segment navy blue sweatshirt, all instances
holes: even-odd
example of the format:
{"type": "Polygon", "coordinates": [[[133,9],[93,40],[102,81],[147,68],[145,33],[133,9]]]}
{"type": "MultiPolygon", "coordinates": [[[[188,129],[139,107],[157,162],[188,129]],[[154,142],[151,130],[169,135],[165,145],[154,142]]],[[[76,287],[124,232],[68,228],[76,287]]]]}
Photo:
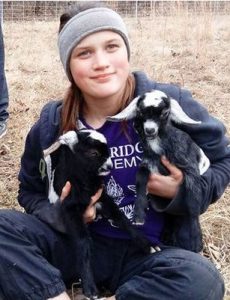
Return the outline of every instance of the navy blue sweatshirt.
{"type": "MultiPolygon", "coordinates": [[[[230,148],[224,125],[218,120],[210,115],[204,107],[196,101],[193,100],[191,93],[176,86],[171,84],[162,84],[149,80],[143,72],[135,72],[136,87],[134,95],[135,97],[144,93],[152,89],[157,89],[166,93],[171,97],[178,101],[180,105],[188,116],[195,120],[200,120],[201,124],[195,126],[181,125],[180,128],[187,132],[197,144],[201,147],[211,163],[210,168],[201,176],[202,196],[199,203],[196,203],[196,213],[187,211],[183,202],[186,191],[181,188],[175,198],[169,201],[162,200],[162,203],[155,203],[154,208],[159,213],[163,213],[165,218],[164,229],[161,238],[161,242],[167,245],[176,246],[196,252],[202,250],[202,236],[199,221],[199,215],[205,212],[210,204],[213,203],[220,198],[230,181],[230,148]]],[[[63,232],[65,231],[55,206],[49,202],[48,195],[48,180],[46,171],[46,167],[43,155],[43,150],[48,148],[57,138],[59,134],[60,114],[62,105],[62,101],[53,101],[44,106],[39,119],[31,129],[27,137],[24,152],[21,161],[21,166],[19,177],[20,182],[18,200],[27,213],[35,215],[40,219],[50,225],[56,230],[63,232]]]]}

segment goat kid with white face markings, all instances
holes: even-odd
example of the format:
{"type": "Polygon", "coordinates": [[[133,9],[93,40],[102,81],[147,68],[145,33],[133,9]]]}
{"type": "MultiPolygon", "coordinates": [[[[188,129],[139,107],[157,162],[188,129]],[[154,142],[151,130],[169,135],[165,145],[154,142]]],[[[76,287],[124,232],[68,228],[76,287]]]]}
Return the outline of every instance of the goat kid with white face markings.
{"type": "Polygon", "coordinates": [[[168,120],[168,116],[170,112],[170,103],[169,99],[163,95],[159,99],[160,93],[155,95],[154,102],[151,94],[142,95],[138,100],[137,105],[136,111],[136,115],[134,121],[134,126],[141,138],[145,136],[144,143],[147,139],[149,142],[154,139],[154,142],[157,146],[158,140],[156,139],[158,135],[158,131],[165,130],[168,120]]]}
{"type": "MultiPolygon", "coordinates": [[[[45,157],[46,161],[50,160],[52,167],[50,178],[50,184],[49,197],[50,201],[54,203],[58,200],[67,181],[71,182],[71,190],[69,195],[61,202],[57,202],[60,208],[60,212],[66,231],[72,240],[75,251],[79,275],[82,281],[84,294],[91,299],[97,299],[97,289],[95,285],[91,267],[91,240],[89,231],[83,217],[84,213],[91,202],[91,198],[99,189],[103,183],[103,177],[109,174],[112,167],[112,162],[110,158],[109,151],[105,137],[101,134],[93,130],[83,129],[78,131],[70,131],[62,135],[55,144],[46,150],[45,157]]],[[[128,232],[134,243],[145,253],[149,253],[154,251],[149,241],[142,236],[132,225],[123,213],[108,195],[103,191],[100,199],[98,205],[101,215],[114,221],[118,227],[128,232]]]]}
{"type": "Polygon", "coordinates": [[[210,164],[209,160],[205,155],[201,148],[198,147],[188,134],[174,126],[173,123],[195,126],[200,123],[187,116],[179,105],[176,100],[170,98],[164,93],[158,90],[154,90],[136,98],[120,113],[114,116],[107,118],[112,121],[118,121],[130,119],[134,119],[134,126],[138,133],[143,146],[143,157],[138,170],[136,178],[136,184],[137,198],[135,203],[134,216],[134,223],[141,226],[145,220],[145,212],[152,200],[158,201],[160,197],[152,195],[147,195],[146,187],[150,173],[158,173],[164,175],[169,175],[169,171],[164,166],[161,161],[161,157],[165,156],[169,161],[183,172],[184,180],[181,186],[180,190],[185,190],[186,199],[184,199],[188,212],[192,211],[196,215],[198,205],[196,205],[198,198],[202,196],[200,180],[200,176],[207,170],[210,164]]]}

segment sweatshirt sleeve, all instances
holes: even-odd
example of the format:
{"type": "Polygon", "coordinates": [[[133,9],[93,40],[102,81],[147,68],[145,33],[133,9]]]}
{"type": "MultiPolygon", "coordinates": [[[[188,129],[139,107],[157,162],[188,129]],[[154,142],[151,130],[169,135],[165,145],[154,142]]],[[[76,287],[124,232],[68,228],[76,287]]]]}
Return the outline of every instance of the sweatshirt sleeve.
{"type": "Polygon", "coordinates": [[[18,200],[19,204],[23,207],[28,214],[32,214],[49,225],[56,230],[61,232],[65,232],[64,226],[60,214],[59,203],[51,204],[48,199],[48,182],[46,172],[46,165],[43,156],[43,154],[40,143],[40,121],[38,121],[31,129],[27,136],[25,146],[24,152],[21,159],[21,166],[19,174],[19,183],[18,200]]]}
{"type": "MultiPolygon", "coordinates": [[[[196,210],[199,215],[206,211],[209,205],[217,201],[222,196],[230,181],[230,149],[229,140],[226,135],[226,130],[224,125],[217,119],[211,116],[203,106],[193,99],[191,93],[185,90],[180,90],[179,100],[178,101],[185,112],[192,118],[196,120],[200,120],[202,124],[191,126],[181,125],[180,128],[189,134],[192,138],[204,152],[209,159],[211,164],[208,170],[202,175],[200,179],[202,194],[196,210]]],[[[185,198],[185,192],[183,185],[182,185],[174,199],[170,201],[164,200],[160,201],[156,201],[152,204],[156,210],[160,212],[166,212],[172,214],[186,215],[194,212],[188,211],[189,206],[185,206],[183,202],[185,198]]]]}

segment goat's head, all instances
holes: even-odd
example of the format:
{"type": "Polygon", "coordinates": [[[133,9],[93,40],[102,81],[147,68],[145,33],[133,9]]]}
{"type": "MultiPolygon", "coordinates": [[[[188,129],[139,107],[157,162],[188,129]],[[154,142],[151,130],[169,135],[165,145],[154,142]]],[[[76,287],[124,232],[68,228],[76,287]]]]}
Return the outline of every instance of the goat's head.
{"type": "Polygon", "coordinates": [[[143,137],[143,136],[147,139],[153,139],[157,136],[159,131],[163,128],[165,128],[166,124],[168,121],[170,110],[170,101],[168,97],[162,93],[157,91],[156,95],[149,93],[142,95],[138,100],[136,106],[136,115],[134,119],[134,124],[135,128],[139,134],[143,137]]]}
{"type": "Polygon", "coordinates": [[[45,155],[52,154],[56,152],[56,157],[59,151],[65,149],[66,155],[71,164],[76,165],[78,168],[82,166],[90,172],[97,175],[102,176],[106,176],[110,171],[112,167],[112,163],[109,152],[106,139],[102,134],[94,130],[86,129],[82,129],[78,131],[69,131],[60,136],[58,140],[51,148],[47,149],[45,155]]]}
{"type": "Polygon", "coordinates": [[[137,129],[138,133],[150,139],[156,137],[160,128],[164,127],[170,117],[175,123],[192,124],[197,124],[201,121],[196,121],[187,116],[180,106],[177,101],[167,96],[165,93],[158,90],[154,90],[144,94],[135,98],[123,111],[118,114],[114,116],[106,118],[111,121],[119,121],[123,120],[134,119],[135,128],[137,129]]]}

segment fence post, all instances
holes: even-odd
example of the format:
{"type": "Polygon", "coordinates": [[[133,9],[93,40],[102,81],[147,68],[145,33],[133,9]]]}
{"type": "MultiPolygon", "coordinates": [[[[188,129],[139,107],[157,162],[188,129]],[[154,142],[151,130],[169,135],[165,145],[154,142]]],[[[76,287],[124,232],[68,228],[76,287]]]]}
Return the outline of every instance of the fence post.
{"type": "Polygon", "coordinates": [[[3,26],[3,0],[0,0],[0,18],[1,26],[3,26]]]}
{"type": "Polygon", "coordinates": [[[136,0],[135,5],[135,17],[137,21],[138,15],[138,0],[136,0]]]}

